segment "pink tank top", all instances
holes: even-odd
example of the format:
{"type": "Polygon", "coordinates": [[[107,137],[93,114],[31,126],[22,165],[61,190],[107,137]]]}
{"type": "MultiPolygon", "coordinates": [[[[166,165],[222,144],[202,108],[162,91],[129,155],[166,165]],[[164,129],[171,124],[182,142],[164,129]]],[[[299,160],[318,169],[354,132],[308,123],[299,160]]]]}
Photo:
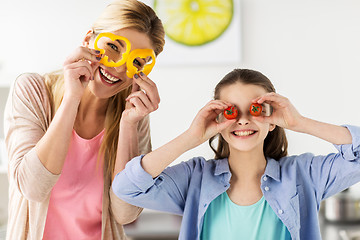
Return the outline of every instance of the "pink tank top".
{"type": "Polygon", "coordinates": [[[83,139],[73,130],[71,142],[61,175],[58,181],[52,190],[48,210],[43,239],[48,240],[66,239],[89,240],[101,240],[102,216],[102,207],[103,187],[104,183],[103,176],[103,167],[102,160],[98,161],[98,153],[104,134],[104,130],[92,139],[83,139]]]}

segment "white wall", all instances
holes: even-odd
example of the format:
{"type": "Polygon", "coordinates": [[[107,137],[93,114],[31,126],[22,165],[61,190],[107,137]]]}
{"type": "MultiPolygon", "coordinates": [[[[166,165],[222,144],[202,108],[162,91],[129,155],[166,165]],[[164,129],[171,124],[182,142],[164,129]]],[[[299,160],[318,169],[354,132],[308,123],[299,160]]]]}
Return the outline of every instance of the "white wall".
{"type": "MultiPolygon", "coordinates": [[[[242,62],[229,65],[185,66],[172,67],[156,66],[150,76],[158,85],[162,101],[159,110],[151,115],[153,144],[155,148],[176,136],[188,127],[197,112],[212,96],[214,86],[226,73],[237,67],[255,69],[261,71],[273,81],[279,93],[288,97],[302,114],[319,120],[337,124],[349,123],[360,126],[359,100],[360,78],[358,72],[360,60],[360,0],[316,0],[302,1],[280,0],[241,0],[242,49],[242,62]]],[[[17,1],[3,0],[0,4],[1,53],[0,58],[0,84],[10,84],[19,73],[26,71],[38,72],[42,73],[60,68],[66,56],[81,43],[83,37],[99,13],[109,1],[97,1],[73,0],[56,1],[37,0],[31,1],[21,0],[17,1]]],[[[288,135],[290,144],[289,153],[294,154],[310,151],[320,155],[335,150],[331,145],[309,136],[290,132],[288,135]]],[[[213,156],[206,143],[198,148],[182,156],[177,162],[196,155],[213,156]]]]}

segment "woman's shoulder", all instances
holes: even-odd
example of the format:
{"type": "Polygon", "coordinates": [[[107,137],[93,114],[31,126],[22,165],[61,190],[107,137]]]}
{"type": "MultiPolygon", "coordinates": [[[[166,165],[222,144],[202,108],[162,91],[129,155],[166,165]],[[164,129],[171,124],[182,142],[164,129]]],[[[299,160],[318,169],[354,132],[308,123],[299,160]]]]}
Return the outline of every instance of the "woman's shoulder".
{"type": "Polygon", "coordinates": [[[24,73],[17,77],[15,81],[12,86],[11,95],[9,95],[10,101],[12,105],[17,106],[17,110],[33,109],[31,110],[36,112],[51,116],[51,98],[48,90],[45,83],[45,79],[42,75],[35,73],[24,73]]]}
{"type": "Polygon", "coordinates": [[[36,92],[38,90],[44,89],[46,88],[45,81],[44,77],[41,75],[37,73],[23,73],[17,77],[14,83],[14,88],[18,89],[22,89],[28,91],[32,91],[36,92]]]}

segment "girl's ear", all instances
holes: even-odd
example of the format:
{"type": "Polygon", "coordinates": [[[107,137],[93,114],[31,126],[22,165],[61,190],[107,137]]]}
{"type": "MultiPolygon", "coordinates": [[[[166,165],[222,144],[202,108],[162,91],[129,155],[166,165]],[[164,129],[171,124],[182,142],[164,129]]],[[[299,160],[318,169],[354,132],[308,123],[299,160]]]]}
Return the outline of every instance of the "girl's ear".
{"type": "Polygon", "coordinates": [[[276,126],[275,124],[270,124],[269,129],[270,132],[274,130],[276,126]]]}
{"type": "Polygon", "coordinates": [[[89,47],[89,44],[90,40],[93,35],[93,33],[94,33],[92,29],[88,31],[82,43],[82,46],[85,47],[89,47]]]}

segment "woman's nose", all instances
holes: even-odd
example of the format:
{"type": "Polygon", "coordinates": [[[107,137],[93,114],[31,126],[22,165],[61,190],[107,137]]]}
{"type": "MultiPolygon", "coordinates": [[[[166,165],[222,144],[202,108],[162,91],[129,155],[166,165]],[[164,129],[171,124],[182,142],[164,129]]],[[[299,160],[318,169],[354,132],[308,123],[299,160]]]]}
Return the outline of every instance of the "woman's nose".
{"type": "Polygon", "coordinates": [[[126,64],[124,64],[117,67],[114,67],[116,71],[120,73],[121,72],[126,72],[127,68],[126,69],[126,64]]]}

